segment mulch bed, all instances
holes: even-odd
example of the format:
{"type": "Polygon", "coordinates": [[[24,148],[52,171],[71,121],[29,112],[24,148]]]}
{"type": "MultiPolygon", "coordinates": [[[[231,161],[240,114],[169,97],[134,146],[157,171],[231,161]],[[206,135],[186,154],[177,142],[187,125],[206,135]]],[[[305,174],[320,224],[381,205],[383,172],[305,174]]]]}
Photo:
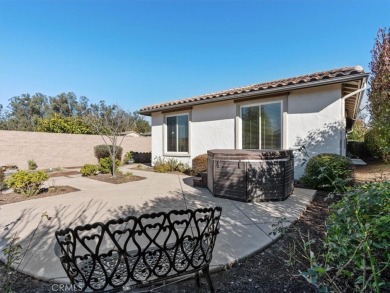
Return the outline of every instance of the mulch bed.
{"type": "MultiPolygon", "coordinates": [[[[281,251],[287,250],[291,242],[291,238],[284,236],[263,251],[259,252],[247,259],[237,263],[230,269],[212,274],[211,277],[215,288],[217,292],[310,292],[316,292],[315,288],[308,284],[302,277],[298,276],[300,270],[305,270],[305,266],[294,264],[289,266],[287,262],[288,256],[281,251]]],[[[312,247],[315,251],[319,251],[322,247],[320,241],[324,238],[325,224],[328,214],[328,208],[331,202],[336,200],[325,201],[326,193],[318,191],[316,197],[301,217],[294,225],[304,233],[310,232],[311,238],[316,240],[317,244],[312,247]]],[[[14,288],[16,292],[50,292],[51,284],[34,280],[21,274],[17,273],[13,276],[18,280],[14,288]]],[[[190,279],[185,281],[170,285],[164,288],[157,289],[156,292],[208,292],[208,286],[204,283],[201,288],[197,287],[194,279],[190,279]]],[[[0,262],[0,279],[4,273],[4,267],[0,262]]],[[[206,282],[202,277],[202,283],[206,282]]]]}
{"type": "Polygon", "coordinates": [[[50,189],[44,188],[37,195],[29,197],[16,193],[0,193],[0,205],[3,205],[17,202],[29,200],[54,196],[58,195],[72,192],[79,191],[79,189],[69,186],[55,186],[50,189]]]}
{"type": "Polygon", "coordinates": [[[88,177],[88,178],[104,182],[108,183],[119,184],[131,182],[138,181],[146,179],[146,177],[137,176],[135,175],[117,174],[116,177],[112,177],[112,175],[110,174],[97,174],[99,175],[89,176],[88,177]]]}

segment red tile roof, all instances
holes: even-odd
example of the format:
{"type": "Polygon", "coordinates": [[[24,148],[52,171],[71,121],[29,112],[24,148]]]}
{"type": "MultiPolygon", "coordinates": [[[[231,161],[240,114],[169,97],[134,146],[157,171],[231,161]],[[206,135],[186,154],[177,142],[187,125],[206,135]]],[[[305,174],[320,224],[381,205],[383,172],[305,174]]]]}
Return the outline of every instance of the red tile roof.
{"type": "Polygon", "coordinates": [[[140,114],[147,114],[158,111],[164,110],[164,108],[175,108],[184,107],[187,103],[196,104],[197,102],[202,103],[207,100],[211,103],[213,99],[221,97],[252,92],[260,92],[267,89],[280,88],[282,91],[284,87],[292,85],[299,85],[301,84],[306,86],[308,83],[325,80],[329,80],[341,77],[364,74],[364,69],[360,66],[356,66],[354,67],[346,67],[308,74],[284,79],[241,87],[193,97],[149,106],[140,109],[140,114]]]}

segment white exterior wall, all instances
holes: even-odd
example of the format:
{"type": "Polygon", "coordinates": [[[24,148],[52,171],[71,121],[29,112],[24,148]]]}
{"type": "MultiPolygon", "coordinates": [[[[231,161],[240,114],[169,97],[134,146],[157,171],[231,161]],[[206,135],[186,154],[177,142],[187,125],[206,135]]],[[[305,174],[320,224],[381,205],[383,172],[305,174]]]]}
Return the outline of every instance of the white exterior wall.
{"type": "MultiPolygon", "coordinates": [[[[283,116],[284,134],[283,148],[296,148],[300,145],[305,145],[311,155],[323,152],[334,153],[340,153],[340,137],[344,136],[344,128],[342,120],[344,116],[341,100],[341,85],[331,85],[315,88],[292,91],[287,98],[287,102],[283,104],[287,113],[283,116]]],[[[190,111],[189,131],[190,135],[190,155],[164,156],[164,126],[165,116],[162,112],[152,113],[152,159],[157,157],[174,158],[184,163],[191,164],[191,160],[196,156],[205,153],[211,149],[234,149],[236,145],[236,135],[235,131],[236,123],[237,105],[232,101],[226,101],[194,106],[190,111]]],[[[304,169],[301,165],[301,155],[296,152],[295,173],[295,178],[301,177],[304,169]]],[[[252,102],[270,101],[270,98],[264,99],[259,99],[252,102]]],[[[174,115],[174,111],[166,115],[174,115]]],[[[279,95],[275,100],[281,100],[279,95]]],[[[183,113],[181,110],[176,113],[183,113]]]]}
{"type": "Polygon", "coordinates": [[[210,104],[200,105],[193,108],[192,115],[193,120],[192,125],[192,132],[193,136],[199,133],[199,136],[191,141],[193,158],[198,155],[207,153],[207,150],[216,149],[235,149],[235,130],[236,104],[232,101],[228,101],[226,102],[221,102],[210,104]]]}
{"type": "Polygon", "coordinates": [[[165,145],[164,136],[165,128],[164,130],[165,116],[174,115],[175,111],[165,114],[158,112],[152,114],[152,162],[158,157],[174,158],[181,162],[191,165],[192,159],[198,155],[207,153],[207,150],[219,148],[234,149],[235,145],[235,137],[234,130],[236,111],[236,106],[232,100],[227,102],[221,102],[204,105],[194,106],[192,110],[184,111],[178,111],[177,114],[190,112],[189,132],[190,134],[190,155],[180,154],[174,156],[164,154],[165,145]]]}
{"type": "Polygon", "coordinates": [[[163,134],[164,116],[161,112],[157,112],[152,114],[151,124],[152,142],[152,154],[151,156],[152,160],[152,164],[157,157],[163,157],[163,145],[164,141],[163,134]]]}
{"type": "MultiPolygon", "coordinates": [[[[343,120],[344,114],[341,99],[341,84],[333,85],[301,90],[291,92],[287,100],[288,105],[287,126],[288,124],[287,148],[296,148],[301,145],[305,146],[310,156],[321,153],[333,153],[340,154],[340,138],[343,138],[345,133],[343,120]]],[[[294,175],[296,179],[302,176],[305,166],[301,167],[302,161],[302,155],[299,153],[295,153],[295,166],[294,175]]]]}

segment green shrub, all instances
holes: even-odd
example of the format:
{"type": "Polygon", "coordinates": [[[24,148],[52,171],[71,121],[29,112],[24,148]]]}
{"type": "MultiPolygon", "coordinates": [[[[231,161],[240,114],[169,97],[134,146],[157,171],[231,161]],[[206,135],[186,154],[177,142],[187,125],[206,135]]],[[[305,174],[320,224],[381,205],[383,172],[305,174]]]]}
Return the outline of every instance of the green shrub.
{"type": "Polygon", "coordinates": [[[159,157],[155,159],[154,164],[154,171],[161,173],[172,172],[177,171],[179,164],[178,160],[171,158],[167,159],[159,157]]]}
{"type": "Polygon", "coordinates": [[[386,163],[389,164],[390,162],[390,133],[385,133],[385,128],[381,129],[372,129],[367,132],[364,137],[364,143],[369,152],[370,156],[375,156],[381,159],[386,163]]]}
{"type": "MultiPolygon", "coordinates": [[[[110,157],[105,157],[107,158],[101,158],[99,161],[99,171],[104,174],[113,173],[112,166],[112,161],[110,157]]],[[[122,163],[118,160],[116,160],[115,165],[115,172],[118,173],[119,173],[119,169],[118,168],[121,164],[122,163]]]]}
{"type": "Polygon", "coordinates": [[[350,159],[336,154],[320,154],[311,158],[307,163],[304,174],[301,179],[301,182],[306,186],[317,189],[322,189],[330,191],[340,190],[344,190],[345,187],[353,184],[353,165],[350,159]]]}
{"type": "Polygon", "coordinates": [[[198,175],[202,172],[206,172],[208,167],[208,156],[207,154],[203,154],[195,157],[192,161],[192,168],[194,175],[198,175]]]}
{"type": "Polygon", "coordinates": [[[20,193],[27,196],[31,196],[35,195],[39,192],[43,182],[49,178],[45,171],[29,172],[21,170],[11,175],[7,182],[9,188],[13,188],[15,192],[20,193]]]}
{"type": "Polygon", "coordinates": [[[129,164],[127,163],[131,160],[133,160],[133,152],[131,151],[127,152],[126,152],[124,156],[123,163],[125,164],[129,164]]]}
{"type": "Polygon", "coordinates": [[[36,170],[38,167],[37,163],[33,160],[28,160],[28,169],[34,171],[32,170],[36,170]]]}
{"type": "Polygon", "coordinates": [[[5,177],[5,175],[2,167],[0,167],[0,191],[4,189],[6,189],[7,185],[4,181],[5,177]]]}
{"type": "Polygon", "coordinates": [[[98,134],[94,129],[87,124],[85,122],[82,117],[73,117],[75,116],[67,117],[63,117],[59,115],[55,114],[48,118],[38,118],[36,128],[35,126],[35,131],[46,132],[62,133],[85,134],[98,134]]]}
{"type": "Polygon", "coordinates": [[[385,182],[367,183],[356,188],[348,190],[339,202],[331,206],[327,226],[327,235],[325,242],[327,249],[326,257],[330,266],[340,270],[343,276],[353,281],[356,291],[359,292],[385,291],[390,289],[389,285],[390,247],[390,181],[385,182]],[[386,282],[384,279],[387,273],[387,289],[384,288],[386,282]]]}
{"type": "MultiPolygon", "coordinates": [[[[100,159],[110,157],[110,149],[113,150],[113,146],[111,145],[98,145],[94,147],[94,153],[96,158],[100,161],[100,159]]],[[[122,147],[118,146],[116,146],[116,158],[117,160],[121,160],[123,149],[122,147]]]]}
{"type": "Polygon", "coordinates": [[[5,175],[2,167],[0,167],[0,183],[3,183],[5,178],[5,175]]]}
{"type": "Polygon", "coordinates": [[[179,163],[176,168],[177,171],[184,173],[189,173],[190,169],[191,169],[188,164],[180,163],[179,163]]]}
{"type": "Polygon", "coordinates": [[[370,155],[373,156],[380,156],[380,152],[377,141],[376,135],[373,129],[371,129],[365,134],[364,139],[364,143],[369,152],[370,155]]]}
{"type": "Polygon", "coordinates": [[[97,175],[99,172],[99,165],[87,164],[86,164],[80,169],[80,174],[81,172],[82,176],[88,176],[97,175]]]}

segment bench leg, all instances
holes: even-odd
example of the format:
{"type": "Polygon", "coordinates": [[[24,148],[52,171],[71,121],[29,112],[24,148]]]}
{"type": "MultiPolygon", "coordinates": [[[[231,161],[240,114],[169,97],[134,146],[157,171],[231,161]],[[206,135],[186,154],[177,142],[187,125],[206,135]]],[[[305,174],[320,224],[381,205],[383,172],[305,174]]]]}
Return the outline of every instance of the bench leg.
{"type": "Polygon", "coordinates": [[[202,271],[205,277],[209,287],[211,293],[214,293],[215,292],[211,279],[209,270],[209,266],[206,266],[206,267],[202,269],[202,271]]]}
{"type": "Polygon", "coordinates": [[[196,283],[198,287],[201,287],[201,284],[200,275],[198,271],[195,275],[195,277],[196,283]]]}

